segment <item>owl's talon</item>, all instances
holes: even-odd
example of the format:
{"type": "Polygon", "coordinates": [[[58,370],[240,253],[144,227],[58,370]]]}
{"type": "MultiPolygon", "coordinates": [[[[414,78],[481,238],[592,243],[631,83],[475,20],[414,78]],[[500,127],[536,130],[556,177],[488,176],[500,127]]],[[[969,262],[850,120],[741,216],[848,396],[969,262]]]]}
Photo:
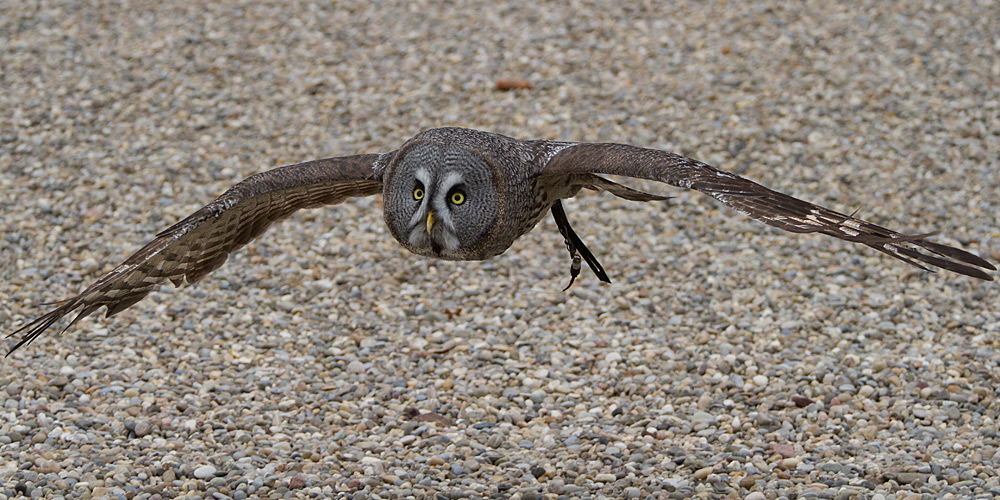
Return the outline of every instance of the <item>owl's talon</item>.
{"type": "Polygon", "coordinates": [[[580,265],[582,260],[579,255],[576,255],[574,251],[571,250],[573,254],[572,257],[573,257],[570,272],[571,278],[569,284],[562,290],[565,292],[571,287],[575,280],[579,275],[581,271],[582,266],[580,265]]]}
{"type": "Polygon", "coordinates": [[[576,276],[571,275],[571,277],[570,281],[567,286],[562,289],[563,292],[565,292],[571,287],[575,280],[576,276]]]}

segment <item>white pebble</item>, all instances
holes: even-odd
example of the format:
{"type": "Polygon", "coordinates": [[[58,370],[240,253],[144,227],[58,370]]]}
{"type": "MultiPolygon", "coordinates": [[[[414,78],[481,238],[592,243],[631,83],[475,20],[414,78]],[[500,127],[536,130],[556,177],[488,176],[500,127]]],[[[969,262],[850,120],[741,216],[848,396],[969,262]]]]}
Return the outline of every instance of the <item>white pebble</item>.
{"type": "Polygon", "coordinates": [[[199,479],[209,479],[214,477],[216,473],[216,468],[211,465],[204,465],[197,468],[194,472],[194,476],[199,479]]]}

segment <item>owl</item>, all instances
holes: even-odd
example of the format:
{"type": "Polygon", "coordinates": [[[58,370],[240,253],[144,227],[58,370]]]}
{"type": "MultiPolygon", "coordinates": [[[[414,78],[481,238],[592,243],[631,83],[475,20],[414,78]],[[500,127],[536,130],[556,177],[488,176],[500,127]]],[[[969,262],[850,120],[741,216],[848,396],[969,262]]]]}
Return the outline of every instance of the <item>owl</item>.
{"type": "Polygon", "coordinates": [[[907,235],[780,193],[739,176],[674,153],[614,143],[578,143],[541,140],[520,140],[489,132],[450,127],[423,131],[392,152],[338,157],[285,166],[248,177],[199,210],[157,234],[155,238],[77,295],[57,303],[57,307],[19,328],[8,337],[23,334],[8,354],[30,342],[67,314],[78,312],[66,328],[104,306],[108,317],[130,307],[167,279],[176,286],[196,282],[223,264],[229,255],[263,233],[269,226],[299,210],[340,203],[350,198],[383,194],[384,220],[393,237],[410,252],[431,258],[451,260],[484,260],[505,252],[516,239],[529,232],[549,211],[564,239],[570,258],[570,287],[586,263],[601,281],[610,282],[607,274],[570,225],[561,202],[585,189],[604,192],[629,200],[647,202],[667,199],[601,178],[603,174],[651,180],[700,191],[765,224],[796,233],[820,233],[867,246],[925,270],[939,268],[983,280],[992,280],[993,265],[973,253],[927,240],[930,234],[907,235]]]}

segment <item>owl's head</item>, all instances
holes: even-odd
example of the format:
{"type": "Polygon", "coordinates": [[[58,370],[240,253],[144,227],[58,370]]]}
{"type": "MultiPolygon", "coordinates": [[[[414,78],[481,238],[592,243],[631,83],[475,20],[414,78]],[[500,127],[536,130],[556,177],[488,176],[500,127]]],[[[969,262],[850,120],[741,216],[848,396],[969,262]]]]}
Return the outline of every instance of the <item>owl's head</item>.
{"type": "Polygon", "coordinates": [[[399,150],[386,172],[384,182],[384,218],[393,235],[404,247],[417,254],[455,260],[482,259],[492,255],[482,254],[499,215],[498,179],[495,169],[487,159],[464,147],[428,141],[413,141],[399,150]]]}

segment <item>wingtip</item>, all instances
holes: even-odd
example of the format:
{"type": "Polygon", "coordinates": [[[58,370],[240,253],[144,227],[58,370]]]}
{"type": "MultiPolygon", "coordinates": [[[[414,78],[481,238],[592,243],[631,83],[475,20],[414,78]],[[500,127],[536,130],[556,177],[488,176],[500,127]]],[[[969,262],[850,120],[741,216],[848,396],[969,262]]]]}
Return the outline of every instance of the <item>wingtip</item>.
{"type": "MultiPolygon", "coordinates": [[[[6,358],[20,348],[31,343],[52,326],[56,322],[80,306],[78,295],[77,297],[72,298],[57,302],[62,304],[60,306],[44,314],[25,324],[5,337],[9,339],[23,333],[23,335],[4,357],[6,358]]],[[[66,328],[68,328],[82,317],[78,315],[66,328]]],[[[92,310],[84,309],[88,315],[92,310]]]]}

